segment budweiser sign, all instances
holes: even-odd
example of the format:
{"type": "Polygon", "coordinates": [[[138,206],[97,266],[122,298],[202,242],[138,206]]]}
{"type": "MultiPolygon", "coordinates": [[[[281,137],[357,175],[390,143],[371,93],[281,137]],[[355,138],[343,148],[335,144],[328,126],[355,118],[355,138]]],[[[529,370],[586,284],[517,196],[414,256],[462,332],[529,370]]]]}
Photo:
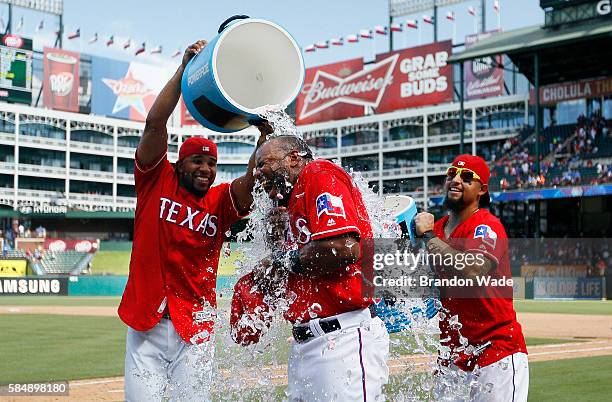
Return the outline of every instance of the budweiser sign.
{"type": "Polygon", "coordinates": [[[299,113],[299,119],[303,120],[337,104],[342,103],[365,106],[378,107],[386,88],[392,82],[392,73],[398,58],[398,54],[377,63],[370,69],[360,71],[343,78],[320,70],[316,72],[313,82],[305,85],[302,91],[304,95],[303,103],[299,113]]]}
{"type": "Polygon", "coordinates": [[[304,87],[297,101],[297,124],[308,124],[317,122],[363,116],[367,106],[377,113],[386,112],[411,107],[452,101],[452,69],[447,60],[451,53],[452,43],[448,41],[396,52],[392,52],[378,56],[375,63],[365,68],[362,59],[356,59],[309,69],[306,74],[304,87]]]}

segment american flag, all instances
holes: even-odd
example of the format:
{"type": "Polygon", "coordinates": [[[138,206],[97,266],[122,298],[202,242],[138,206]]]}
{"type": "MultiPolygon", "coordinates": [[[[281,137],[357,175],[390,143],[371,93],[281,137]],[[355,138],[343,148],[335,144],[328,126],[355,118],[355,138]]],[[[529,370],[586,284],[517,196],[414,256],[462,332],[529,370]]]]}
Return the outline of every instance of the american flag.
{"type": "Polygon", "coordinates": [[[329,44],[328,41],[321,41],[323,42],[319,42],[315,43],[315,47],[319,49],[325,49],[329,48],[329,44]]]}
{"type": "Polygon", "coordinates": [[[394,32],[402,32],[403,30],[402,24],[400,23],[393,23],[391,26],[391,31],[394,32]]]}
{"type": "Polygon", "coordinates": [[[335,46],[342,46],[343,44],[343,38],[334,38],[332,39],[331,40],[331,44],[335,46]]]}
{"type": "Polygon", "coordinates": [[[351,35],[347,35],[346,38],[347,42],[351,43],[355,43],[359,42],[359,36],[355,34],[349,34],[351,35]]]}
{"type": "Polygon", "coordinates": [[[315,45],[309,45],[304,48],[304,52],[315,52],[316,50],[316,49],[315,45]]]}
{"type": "Polygon", "coordinates": [[[409,28],[417,29],[418,27],[418,21],[414,20],[407,20],[406,22],[406,26],[409,28]]]}
{"type": "Polygon", "coordinates": [[[372,31],[367,29],[364,29],[360,30],[359,36],[362,38],[372,39],[373,37],[372,31]]]}
{"type": "Polygon", "coordinates": [[[145,52],[145,42],[143,42],[139,48],[135,51],[135,54],[137,57],[140,53],[141,54],[145,52]]]}
{"type": "Polygon", "coordinates": [[[109,46],[113,44],[114,42],[114,36],[113,35],[109,36],[109,37],[106,42],[106,46],[109,46]]]}
{"type": "Polygon", "coordinates": [[[73,33],[68,34],[67,38],[70,40],[81,37],[80,36],[80,28],[77,28],[76,31],[72,32],[73,33]]]}
{"type": "Polygon", "coordinates": [[[448,12],[446,16],[447,19],[451,21],[455,21],[455,17],[454,12],[448,12]]]}
{"type": "Polygon", "coordinates": [[[385,26],[384,26],[379,25],[375,26],[375,32],[378,34],[383,35],[387,35],[387,27],[385,26]]]}
{"type": "Polygon", "coordinates": [[[423,17],[422,17],[424,22],[429,24],[433,24],[434,23],[432,17],[428,15],[423,15],[423,17]]]}

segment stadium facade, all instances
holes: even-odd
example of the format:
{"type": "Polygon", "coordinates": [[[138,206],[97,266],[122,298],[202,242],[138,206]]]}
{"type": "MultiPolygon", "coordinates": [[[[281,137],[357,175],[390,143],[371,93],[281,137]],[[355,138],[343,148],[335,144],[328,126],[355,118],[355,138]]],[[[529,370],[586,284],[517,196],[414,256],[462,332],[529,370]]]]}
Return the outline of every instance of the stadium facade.
{"type": "MultiPolygon", "coordinates": [[[[543,108],[539,135],[535,135],[534,94],[529,92],[531,77],[520,72],[521,66],[506,56],[491,54],[467,65],[464,75],[459,65],[449,63],[453,50],[452,42],[446,41],[378,55],[371,61],[354,59],[308,69],[304,90],[296,102],[294,114],[299,129],[318,157],[335,160],[346,169],[361,173],[378,194],[408,194],[421,204],[435,210],[442,204],[442,186],[447,165],[462,151],[484,156],[493,170],[491,185],[493,204],[512,234],[533,233],[536,225],[548,234],[566,234],[569,227],[587,234],[609,233],[612,189],[606,176],[612,157],[609,128],[612,111],[612,79],[604,70],[592,70],[587,82],[562,80],[541,89],[543,108]],[[593,116],[599,124],[586,152],[573,146],[581,142],[580,129],[590,130],[593,116]],[[541,163],[547,166],[542,182],[532,167],[534,148],[541,152],[541,163]],[[565,213],[566,223],[553,222],[565,213]]],[[[121,62],[55,49],[47,49],[43,52],[32,52],[31,79],[28,98],[18,91],[0,91],[0,214],[4,217],[2,229],[10,227],[10,219],[17,217],[32,228],[43,225],[65,238],[73,233],[102,239],[131,238],[134,210],[136,203],[133,176],[135,151],[144,127],[144,118],[158,87],[164,83],[168,72],[134,63],[121,62]],[[57,59],[73,57],[81,63],[74,71],[73,103],[69,104],[44,92],[59,82],[48,79],[58,67],[49,66],[49,52],[57,59]]],[[[243,175],[258,132],[251,128],[235,134],[214,133],[196,124],[180,106],[172,117],[169,128],[168,159],[175,161],[181,142],[193,135],[207,136],[219,144],[218,184],[243,175]]],[[[466,38],[465,52],[499,37],[501,42],[509,33],[490,33],[466,38]]],[[[540,34],[541,28],[533,27],[534,34],[540,34]]]]}

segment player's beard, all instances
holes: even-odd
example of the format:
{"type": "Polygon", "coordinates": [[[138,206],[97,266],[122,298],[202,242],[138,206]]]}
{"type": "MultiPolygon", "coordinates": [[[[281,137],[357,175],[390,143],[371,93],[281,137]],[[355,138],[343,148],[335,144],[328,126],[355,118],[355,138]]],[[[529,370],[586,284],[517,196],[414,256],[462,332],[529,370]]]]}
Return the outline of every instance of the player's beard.
{"type": "Polygon", "coordinates": [[[270,191],[268,191],[268,195],[274,188],[276,191],[276,197],[270,196],[278,205],[287,205],[293,188],[289,181],[289,175],[284,168],[280,167],[273,171],[266,180],[270,183],[270,191]],[[278,198],[278,194],[282,196],[282,198],[278,198]]]}
{"type": "Polygon", "coordinates": [[[212,184],[212,181],[209,177],[209,182],[208,186],[204,189],[197,188],[194,183],[195,179],[192,173],[180,172],[178,176],[179,176],[179,182],[181,186],[191,193],[198,197],[202,197],[205,195],[212,184]]]}
{"type": "Polygon", "coordinates": [[[451,211],[454,212],[459,212],[463,210],[465,206],[464,198],[462,193],[460,198],[456,199],[452,199],[448,197],[448,194],[444,199],[444,200],[443,204],[446,209],[451,211]]]}

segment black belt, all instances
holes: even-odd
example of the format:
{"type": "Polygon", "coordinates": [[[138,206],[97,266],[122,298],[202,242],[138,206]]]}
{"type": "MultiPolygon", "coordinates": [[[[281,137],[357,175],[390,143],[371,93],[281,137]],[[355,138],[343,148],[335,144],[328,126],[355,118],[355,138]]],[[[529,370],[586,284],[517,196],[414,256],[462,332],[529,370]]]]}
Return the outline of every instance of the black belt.
{"type": "MultiPolygon", "coordinates": [[[[309,326],[295,326],[292,328],[292,332],[294,339],[298,342],[304,342],[315,336],[310,329],[309,326]]],[[[324,333],[329,333],[341,329],[341,326],[337,318],[323,318],[319,320],[319,325],[324,333]]],[[[369,308],[371,317],[373,318],[377,316],[375,306],[370,304],[369,308]]]]}

